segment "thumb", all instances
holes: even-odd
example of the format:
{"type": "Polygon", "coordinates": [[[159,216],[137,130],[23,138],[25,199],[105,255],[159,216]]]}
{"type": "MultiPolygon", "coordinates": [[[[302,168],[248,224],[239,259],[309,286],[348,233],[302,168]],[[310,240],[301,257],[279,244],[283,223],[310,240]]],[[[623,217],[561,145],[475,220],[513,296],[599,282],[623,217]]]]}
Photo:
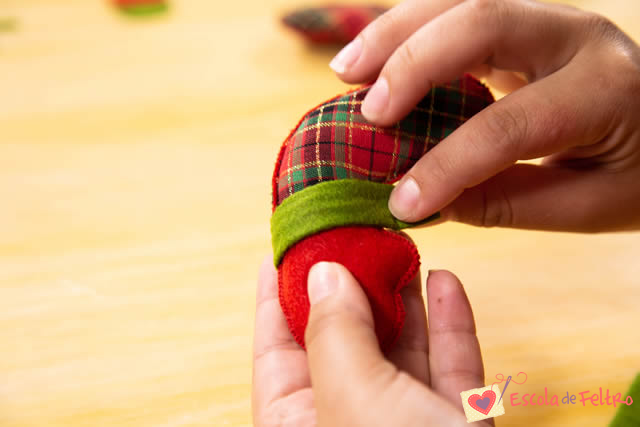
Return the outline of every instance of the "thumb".
{"type": "Polygon", "coordinates": [[[321,262],[311,268],[308,278],[308,291],[311,307],[305,335],[314,400],[319,425],[342,426],[362,425],[373,426],[404,425],[466,425],[463,418],[451,404],[396,368],[383,357],[376,338],[372,313],[366,297],[359,284],[347,269],[336,263],[321,262]]]}
{"type": "Polygon", "coordinates": [[[460,196],[443,210],[442,214],[445,219],[486,227],[496,226],[555,231],[593,232],[626,230],[638,227],[640,215],[639,191],[616,191],[615,188],[632,189],[637,188],[638,173],[612,173],[605,171],[586,171],[559,167],[524,164],[517,164],[475,187],[466,189],[460,196]]]}
{"type": "Polygon", "coordinates": [[[391,381],[397,372],[393,365],[386,361],[379,347],[375,333],[373,316],[365,294],[356,280],[348,270],[340,264],[325,262],[320,262],[311,268],[308,278],[308,292],[311,305],[308,322],[305,333],[305,339],[314,394],[314,402],[318,411],[319,425],[346,425],[355,420],[361,419],[363,406],[371,395],[382,390],[380,387],[391,381]]]}
{"type": "Polygon", "coordinates": [[[346,268],[336,263],[321,262],[311,268],[308,278],[308,291],[311,307],[305,337],[314,399],[319,425],[342,426],[364,425],[371,426],[406,425],[466,425],[464,419],[451,404],[440,397],[386,360],[380,350],[375,334],[373,317],[366,296],[357,281],[346,268]]]}
{"type": "Polygon", "coordinates": [[[475,115],[417,161],[396,186],[390,195],[389,208],[396,218],[408,222],[416,222],[438,211],[456,199],[464,190],[478,185],[515,164],[519,160],[533,159],[550,155],[574,147],[596,142],[593,135],[606,135],[603,123],[609,125],[613,119],[599,109],[592,107],[603,102],[597,98],[596,91],[578,92],[574,89],[590,80],[581,69],[573,67],[564,69],[515,91],[475,115]]]}

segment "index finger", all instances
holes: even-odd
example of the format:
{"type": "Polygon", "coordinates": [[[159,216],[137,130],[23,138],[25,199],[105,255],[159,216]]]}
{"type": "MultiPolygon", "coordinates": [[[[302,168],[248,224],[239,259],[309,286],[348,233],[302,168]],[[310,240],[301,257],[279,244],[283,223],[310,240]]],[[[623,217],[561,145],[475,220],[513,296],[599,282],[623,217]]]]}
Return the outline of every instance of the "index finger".
{"type": "MultiPolygon", "coordinates": [[[[484,370],[480,347],[476,334],[475,322],[472,310],[462,284],[455,275],[445,270],[430,272],[427,282],[429,317],[431,332],[429,339],[432,350],[430,358],[430,367],[432,375],[432,386],[434,391],[462,410],[460,392],[484,386],[484,370]]],[[[493,420],[489,418],[487,425],[494,425],[493,420]]]]}
{"type": "Polygon", "coordinates": [[[358,37],[346,46],[332,61],[330,65],[343,81],[350,83],[361,83],[373,80],[377,75],[393,51],[425,23],[464,0],[432,0],[428,2],[421,0],[406,0],[386,12],[367,26],[358,37]]]}
{"type": "MultiPolygon", "coordinates": [[[[389,126],[401,119],[426,95],[434,84],[441,84],[457,78],[464,73],[485,63],[500,69],[526,72],[534,81],[563,67],[575,55],[582,37],[585,19],[575,18],[585,16],[574,11],[528,1],[470,0],[461,3],[436,17],[419,28],[390,55],[381,71],[378,79],[365,98],[362,105],[362,114],[370,121],[380,126],[389,126]]],[[[397,28],[387,29],[386,37],[392,37],[397,28]]]]}

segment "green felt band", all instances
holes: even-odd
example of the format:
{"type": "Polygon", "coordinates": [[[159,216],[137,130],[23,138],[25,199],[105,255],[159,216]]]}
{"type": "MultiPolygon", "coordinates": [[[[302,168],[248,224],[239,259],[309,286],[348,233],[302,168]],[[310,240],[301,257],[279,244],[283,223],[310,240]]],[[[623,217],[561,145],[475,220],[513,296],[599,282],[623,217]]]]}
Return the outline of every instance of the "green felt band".
{"type": "Polygon", "coordinates": [[[622,396],[623,399],[630,395],[633,400],[633,404],[629,406],[625,404],[622,404],[617,411],[616,414],[609,427],[634,427],[640,425],[640,374],[638,374],[632,384],[626,395],[622,396]]]}
{"type": "Polygon", "coordinates": [[[374,226],[398,230],[426,223],[441,217],[437,213],[417,223],[406,223],[395,218],[388,209],[388,201],[393,185],[355,179],[343,179],[319,183],[294,194],[285,199],[276,209],[271,219],[272,244],[274,253],[274,264],[278,266],[285,252],[297,242],[318,232],[341,226],[353,225],[374,226]]]}

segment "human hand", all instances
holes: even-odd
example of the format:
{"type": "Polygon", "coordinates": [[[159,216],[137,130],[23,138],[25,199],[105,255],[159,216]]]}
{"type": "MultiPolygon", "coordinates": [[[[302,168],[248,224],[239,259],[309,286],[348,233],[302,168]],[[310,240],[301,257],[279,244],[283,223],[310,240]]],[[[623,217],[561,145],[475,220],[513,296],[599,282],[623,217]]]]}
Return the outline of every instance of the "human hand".
{"type": "MultiPolygon", "coordinates": [[[[407,315],[405,325],[393,349],[385,356],[380,352],[374,330],[372,314],[364,292],[347,269],[337,264],[320,263],[313,267],[309,275],[309,293],[311,309],[305,336],[307,353],[296,343],[288,330],[277,296],[277,274],[269,258],[261,266],[258,284],[254,348],[252,404],[254,424],[258,426],[306,426],[317,425],[342,426],[403,426],[407,425],[466,426],[459,392],[484,386],[484,371],[472,311],[462,286],[456,277],[447,271],[432,271],[427,280],[427,292],[429,308],[429,329],[427,323],[419,276],[401,291],[407,315]]],[[[493,426],[492,420],[478,426],[493,426]]]]}
{"type": "Polygon", "coordinates": [[[363,103],[362,111],[366,118],[377,125],[391,125],[409,112],[433,85],[452,80],[467,72],[486,79],[499,89],[511,93],[472,118],[429,152],[405,175],[391,195],[389,206],[394,215],[404,221],[415,222],[441,209],[442,217],[476,225],[591,232],[640,228],[640,48],[611,22],[601,16],[564,6],[539,3],[527,0],[407,0],[374,21],[332,61],[332,67],[345,82],[353,83],[377,80],[363,103]],[[516,161],[545,157],[542,165],[520,164],[516,161]]]}

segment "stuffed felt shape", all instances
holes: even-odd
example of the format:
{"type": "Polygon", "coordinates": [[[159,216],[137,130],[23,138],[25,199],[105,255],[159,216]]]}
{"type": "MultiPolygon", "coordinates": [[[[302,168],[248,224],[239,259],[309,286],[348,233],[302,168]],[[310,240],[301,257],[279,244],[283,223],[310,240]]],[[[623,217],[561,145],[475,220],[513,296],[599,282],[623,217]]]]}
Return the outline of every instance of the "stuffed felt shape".
{"type": "MultiPolygon", "coordinates": [[[[404,309],[399,291],[417,274],[420,262],[417,249],[411,241],[395,231],[414,225],[397,220],[388,209],[388,201],[394,182],[398,180],[429,150],[472,116],[494,101],[489,89],[469,75],[448,84],[437,86],[403,119],[391,127],[381,128],[371,124],[361,115],[361,105],[369,86],[330,99],[306,113],[285,140],[280,150],[273,177],[271,230],[275,264],[278,270],[279,299],[290,330],[298,343],[304,348],[304,333],[309,312],[307,277],[310,267],[320,261],[338,262],[346,267],[363,287],[372,308],[377,338],[383,350],[388,350],[394,343],[404,323],[404,309]]],[[[422,222],[435,219],[436,214],[422,222]]]]}
{"type": "Polygon", "coordinates": [[[322,7],[311,7],[296,10],[284,16],[282,20],[285,26],[294,30],[312,43],[327,44],[346,44],[356,37],[368,24],[388,9],[378,6],[340,6],[334,5],[322,7]]]}
{"type": "Polygon", "coordinates": [[[636,427],[640,425],[640,408],[638,404],[640,401],[640,373],[637,374],[630,387],[629,391],[625,395],[621,396],[622,403],[620,405],[613,420],[609,425],[609,427],[636,427]]]}
{"type": "Polygon", "coordinates": [[[10,32],[15,31],[18,25],[17,26],[17,21],[13,18],[4,18],[0,17],[0,33],[6,32],[10,32]]]}
{"type": "Polygon", "coordinates": [[[167,0],[114,0],[115,5],[119,8],[120,11],[126,14],[134,16],[144,16],[153,15],[165,12],[168,10],[168,4],[167,0]]]}

